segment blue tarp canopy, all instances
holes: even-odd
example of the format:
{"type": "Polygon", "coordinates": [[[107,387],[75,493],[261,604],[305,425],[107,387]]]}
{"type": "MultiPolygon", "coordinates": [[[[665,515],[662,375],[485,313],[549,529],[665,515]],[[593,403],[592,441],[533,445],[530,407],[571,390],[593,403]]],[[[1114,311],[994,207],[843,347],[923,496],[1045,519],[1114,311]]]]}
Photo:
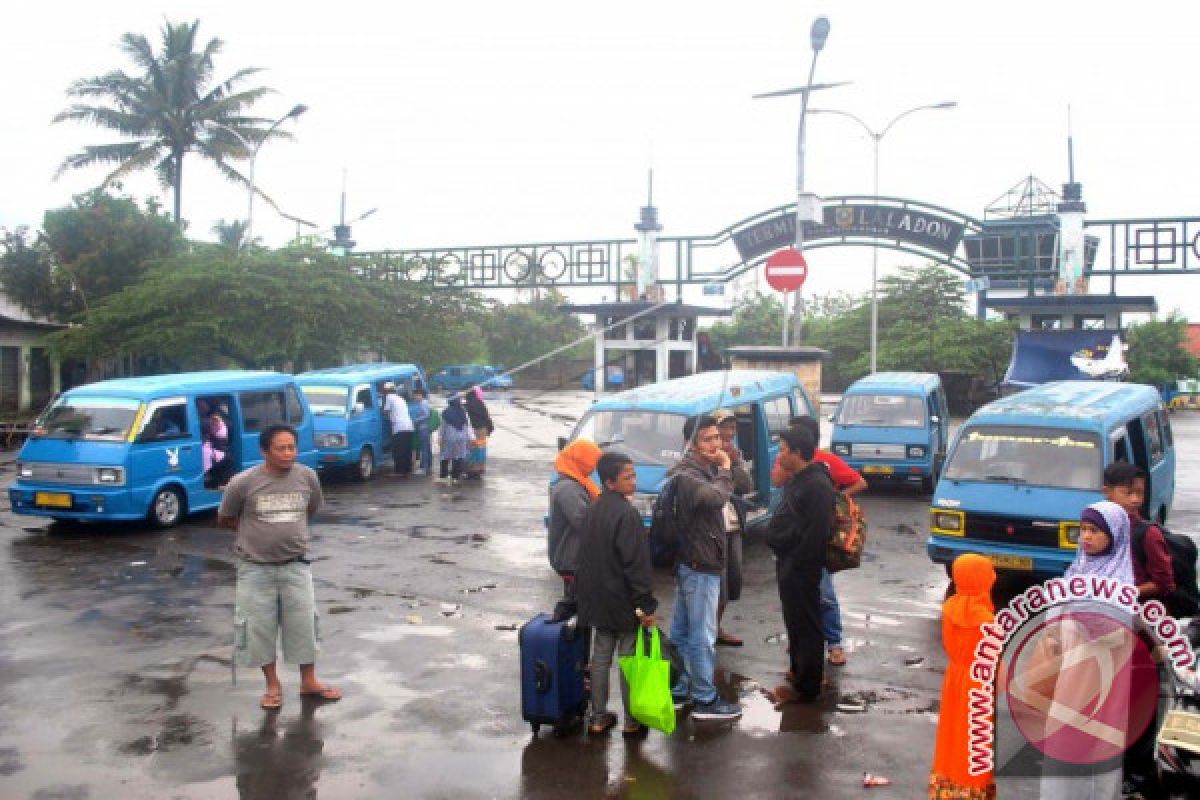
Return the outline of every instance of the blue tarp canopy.
{"type": "Polygon", "coordinates": [[[1103,359],[1107,354],[1114,337],[1120,335],[1119,331],[1103,329],[1099,330],[1073,330],[1019,331],[1015,339],[1012,359],[1001,386],[1025,388],[1052,381],[1065,380],[1095,380],[1095,376],[1081,371],[1072,360],[1072,356],[1084,356],[1090,359],[1103,359]]]}

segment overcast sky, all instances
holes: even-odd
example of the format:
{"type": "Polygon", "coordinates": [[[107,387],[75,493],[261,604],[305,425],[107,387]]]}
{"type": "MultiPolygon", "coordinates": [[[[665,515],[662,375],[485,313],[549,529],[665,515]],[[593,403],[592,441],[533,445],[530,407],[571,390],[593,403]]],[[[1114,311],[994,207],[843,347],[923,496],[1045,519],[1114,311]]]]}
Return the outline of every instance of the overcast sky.
{"type": "MultiPolygon", "coordinates": [[[[1030,173],[1057,189],[1066,178],[1067,105],[1072,107],[1077,171],[1091,218],[1200,215],[1200,106],[1191,99],[1200,5],[1194,2],[1084,0],[976,2],[845,0],[815,4],[798,0],[468,0],[311,3],[139,0],[94,3],[45,1],[7,5],[1,63],[8,114],[0,133],[0,226],[39,225],[42,213],[101,180],[101,166],[52,179],[63,157],[108,135],[82,124],[50,124],[72,80],[128,65],[117,47],[122,32],[139,31],[156,42],[161,21],[201,19],[201,34],[227,43],[216,64],[219,78],[247,65],[265,67],[259,82],[276,90],[256,110],[274,118],[301,102],[311,109],[289,126],[297,139],[263,146],[255,181],[289,213],[328,226],[336,222],[343,171],[348,175],[347,217],[379,209],[353,228],[360,250],[631,236],[651,163],[665,235],[706,235],[795,197],[798,98],[751,100],[751,94],[803,84],[810,60],[808,28],[815,15],[827,14],[833,28],[817,66],[816,81],[854,81],[824,94],[813,104],[851,111],[878,129],[896,114],[917,105],[956,100],[958,109],[917,113],[899,123],[881,143],[881,193],[929,201],[973,216],[1030,173]]],[[[825,196],[871,192],[871,140],[849,120],[823,115],[810,118],[807,188],[825,196]]],[[[214,220],[244,218],[247,194],[193,157],[185,163],[184,214],[193,236],[207,239],[214,220]]],[[[863,290],[869,284],[870,250],[837,248],[812,252],[808,291],[863,290]]],[[[1119,292],[1157,294],[1164,311],[1179,306],[1200,321],[1200,277],[1118,281],[1119,292]]],[[[284,243],[296,229],[260,202],[255,207],[255,232],[272,246],[284,243]]],[[[124,184],[136,196],[165,195],[148,175],[124,184]]],[[[912,263],[912,257],[887,254],[880,264],[912,263]]]]}

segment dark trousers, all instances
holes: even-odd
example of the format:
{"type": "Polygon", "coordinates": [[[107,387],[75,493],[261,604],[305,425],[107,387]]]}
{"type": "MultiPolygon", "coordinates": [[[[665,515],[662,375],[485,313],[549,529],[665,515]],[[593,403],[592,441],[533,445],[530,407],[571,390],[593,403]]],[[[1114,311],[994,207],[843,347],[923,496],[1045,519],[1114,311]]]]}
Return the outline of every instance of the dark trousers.
{"type": "Polygon", "coordinates": [[[412,431],[401,431],[392,434],[392,453],[395,473],[403,475],[412,474],[412,431]]]}
{"type": "Polygon", "coordinates": [[[820,597],[821,565],[804,563],[793,565],[784,570],[781,563],[777,576],[784,620],[788,635],[793,686],[803,699],[812,699],[819,694],[823,678],[824,658],[824,636],[821,622],[820,597]]]}
{"type": "Polygon", "coordinates": [[[443,459],[440,462],[439,474],[442,479],[450,477],[457,479],[462,476],[464,469],[465,459],[455,459],[451,460],[443,459]]]}

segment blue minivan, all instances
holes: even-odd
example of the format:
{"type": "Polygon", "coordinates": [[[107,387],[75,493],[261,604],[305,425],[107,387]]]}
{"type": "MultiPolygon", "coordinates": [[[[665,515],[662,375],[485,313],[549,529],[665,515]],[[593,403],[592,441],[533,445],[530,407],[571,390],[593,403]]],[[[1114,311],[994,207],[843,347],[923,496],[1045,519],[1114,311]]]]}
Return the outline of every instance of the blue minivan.
{"type": "Polygon", "coordinates": [[[656,498],[670,468],[684,453],[683,427],[688,417],[712,413],[720,407],[733,411],[737,420],[737,443],[756,488],[747,498],[751,508],[747,524],[754,525],[764,522],[774,497],[783,491],[772,486],[769,472],[779,450],[779,433],[787,429],[790,417],[816,414],[816,407],[793,373],[750,370],[712,371],[656,383],[607,396],[594,403],[562,445],[577,438],[589,438],[605,449],[623,452],[632,458],[637,472],[637,491],[630,499],[647,525],[656,498]]]}
{"type": "Polygon", "coordinates": [[[74,388],[58,397],[38,419],[34,430],[18,455],[17,480],[8,490],[12,510],[19,514],[46,516],[59,520],[147,520],[162,528],[173,526],[186,514],[219,506],[221,490],[206,485],[203,463],[203,409],[215,409],[227,427],[230,474],[262,462],[258,436],[269,424],[288,423],[298,432],[298,461],[316,467],[312,415],[292,376],[271,372],[215,371],[107,380],[74,388]]]}
{"type": "Polygon", "coordinates": [[[513,388],[513,378],[504,372],[503,368],[485,365],[454,365],[444,367],[432,375],[430,385],[433,390],[451,392],[464,390],[477,386],[487,389],[498,389],[505,390],[513,388]]]}
{"type": "Polygon", "coordinates": [[[423,371],[415,364],[381,363],[365,363],[300,373],[296,378],[314,414],[315,441],[319,451],[319,465],[322,470],[349,469],[361,480],[367,480],[375,473],[377,464],[391,446],[390,428],[382,413],[382,386],[390,381],[403,399],[412,400],[412,390],[427,387],[423,371]]]}
{"type": "Polygon", "coordinates": [[[869,480],[916,484],[927,490],[932,490],[944,460],[948,441],[949,419],[944,388],[937,373],[884,372],[863,377],[846,390],[832,419],[831,450],[869,480]]]}
{"type": "Polygon", "coordinates": [[[1157,389],[1146,385],[1090,381],[1065,381],[1044,384],[992,402],[978,410],[959,430],[934,494],[930,515],[931,533],[926,550],[935,562],[949,565],[958,555],[968,552],[986,555],[998,569],[1041,576],[1059,576],[1074,559],[1078,543],[1080,511],[1088,505],[1102,499],[1102,470],[1113,461],[1124,460],[1140,466],[1149,476],[1143,516],[1165,523],[1174,496],[1176,455],[1170,422],[1157,389]]]}

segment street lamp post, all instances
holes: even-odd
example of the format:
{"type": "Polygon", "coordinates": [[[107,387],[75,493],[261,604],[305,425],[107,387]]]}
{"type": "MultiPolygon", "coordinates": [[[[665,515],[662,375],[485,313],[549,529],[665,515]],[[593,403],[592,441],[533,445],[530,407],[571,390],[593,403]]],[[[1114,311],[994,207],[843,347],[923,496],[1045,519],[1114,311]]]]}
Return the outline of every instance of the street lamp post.
{"type": "MultiPolygon", "coordinates": [[[[809,96],[812,91],[844,85],[845,82],[826,84],[812,84],[817,58],[825,44],[830,30],[829,18],[822,16],[814,20],[810,29],[810,43],[813,52],[807,84],[801,87],[754,95],[755,99],[799,94],[803,97],[798,129],[797,160],[797,196],[795,229],[795,250],[802,252],[804,238],[803,225],[810,217],[817,205],[815,198],[806,197],[804,189],[804,172],[806,145],[806,120],[809,96]]],[[[789,301],[788,294],[784,292],[783,303],[783,318],[782,343],[785,348],[788,344],[789,326],[789,301]]]]}
{"type": "MultiPolygon", "coordinates": [[[[876,205],[879,200],[879,164],[880,142],[893,126],[903,118],[923,110],[935,110],[952,109],[957,106],[957,101],[948,101],[940,103],[923,105],[911,108],[895,116],[879,131],[875,131],[861,118],[849,112],[832,109],[810,109],[813,114],[829,114],[846,117],[859,124],[873,141],[873,195],[876,205]]],[[[877,283],[878,245],[873,245],[872,250],[870,341],[870,373],[877,373],[878,329],[878,292],[877,283]]]]}
{"type": "MultiPolygon", "coordinates": [[[[253,241],[253,215],[255,188],[255,165],[258,153],[262,145],[279,126],[288,119],[296,118],[307,111],[308,107],[303,104],[297,104],[289,111],[275,121],[257,141],[250,145],[251,154],[248,175],[249,190],[248,197],[248,209],[245,239],[248,245],[253,241]]],[[[238,138],[242,140],[243,144],[247,144],[246,139],[235,131],[231,131],[238,138]]]]}

